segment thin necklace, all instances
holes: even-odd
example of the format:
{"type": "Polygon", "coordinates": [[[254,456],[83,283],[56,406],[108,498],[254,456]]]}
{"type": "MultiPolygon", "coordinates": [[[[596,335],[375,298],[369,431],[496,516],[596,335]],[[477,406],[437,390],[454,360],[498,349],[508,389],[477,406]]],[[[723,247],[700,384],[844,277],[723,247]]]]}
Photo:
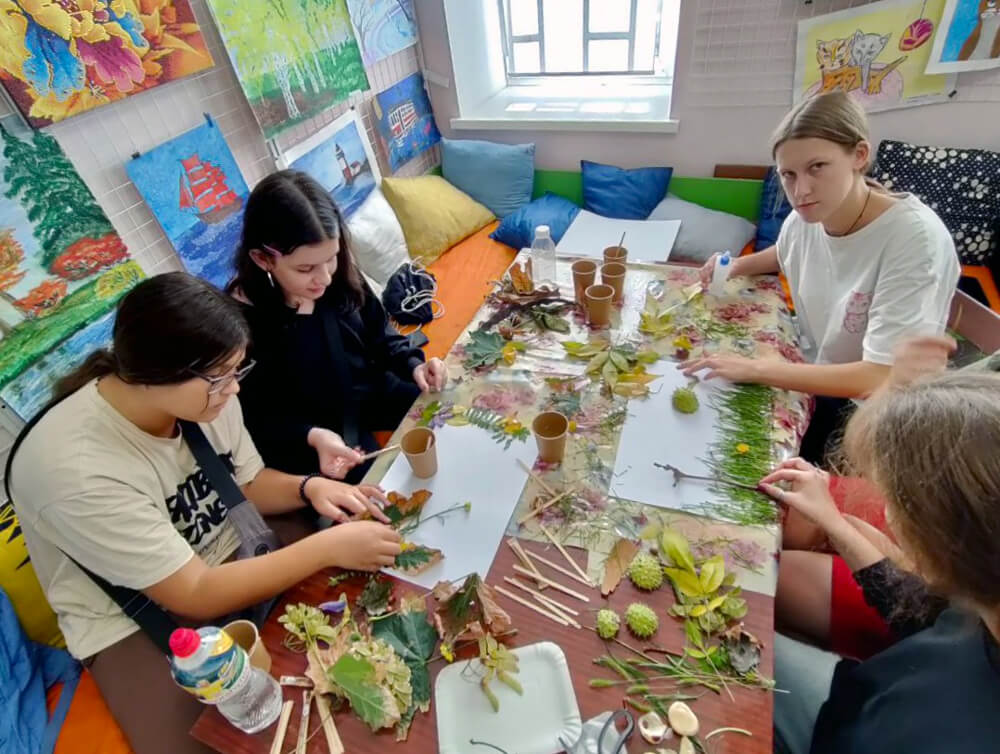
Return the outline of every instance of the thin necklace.
{"type": "Polygon", "coordinates": [[[847,231],[841,234],[836,234],[835,237],[841,237],[849,235],[853,231],[860,221],[866,211],[872,191],[870,185],[867,190],[866,198],[861,211],[847,231]]]}

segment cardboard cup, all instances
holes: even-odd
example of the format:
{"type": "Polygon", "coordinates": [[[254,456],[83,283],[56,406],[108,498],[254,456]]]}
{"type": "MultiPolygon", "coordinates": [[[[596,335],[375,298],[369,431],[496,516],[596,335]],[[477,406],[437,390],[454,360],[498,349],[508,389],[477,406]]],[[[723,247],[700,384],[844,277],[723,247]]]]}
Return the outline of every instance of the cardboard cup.
{"type": "Polygon", "coordinates": [[[585,292],[587,288],[595,283],[597,264],[595,260],[578,260],[572,264],[572,270],[575,294],[575,300],[581,305],[585,303],[585,292]]]}
{"type": "Polygon", "coordinates": [[[437,463],[435,437],[433,431],[425,427],[416,427],[405,433],[401,440],[401,448],[416,477],[424,479],[433,476],[437,470],[437,463]]]}
{"type": "Polygon", "coordinates": [[[608,262],[601,266],[601,279],[602,283],[609,285],[614,289],[613,301],[617,303],[621,301],[623,297],[625,276],[627,269],[625,265],[619,262],[608,262]]]}
{"type": "Polygon", "coordinates": [[[612,246],[604,249],[603,254],[604,262],[618,262],[623,264],[626,262],[628,253],[627,248],[619,246],[612,246]]]}
{"type": "Polygon", "coordinates": [[[568,421],[566,416],[559,412],[549,411],[537,415],[532,424],[532,428],[538,448],[538,455],[541,460],[548,463],[562,462],[565,453],[568,430],[568,421]]]}
{"type": "Polygon", "coordinates": [[[596,284],[588,287],[585,292],[586,305],[589,323],[594,326],[605,326],[609,324],[614,293],[614,288],[606,284],[596,284]]]}
{"type": "Polygon", "coordinates": [[[257,626],[250,620],[240,619],[227,624],[222,628],[233,640],[237,644],[246,651],[253,666],[262,670],[267,673],[271,671],[272,660],[260,636],[257,626]]]}

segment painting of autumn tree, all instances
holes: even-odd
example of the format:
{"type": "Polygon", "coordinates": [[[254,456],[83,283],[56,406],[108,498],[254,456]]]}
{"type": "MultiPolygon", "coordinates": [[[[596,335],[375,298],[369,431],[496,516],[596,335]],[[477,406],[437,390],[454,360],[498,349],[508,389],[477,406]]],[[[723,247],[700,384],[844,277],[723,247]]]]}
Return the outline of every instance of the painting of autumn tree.
{"type": "MultiPolygon", "coordinates": [[[[40,131],[30,132],[9,117],[0,123],[0,321],[0,396],[7,397],[6,387],[51,350],[111,310],[119,297],[144,275],[101,208],[54,138],[40,131]]],[[[19,385],[18,395],[30,393],[32,385],[19,385]]]]}

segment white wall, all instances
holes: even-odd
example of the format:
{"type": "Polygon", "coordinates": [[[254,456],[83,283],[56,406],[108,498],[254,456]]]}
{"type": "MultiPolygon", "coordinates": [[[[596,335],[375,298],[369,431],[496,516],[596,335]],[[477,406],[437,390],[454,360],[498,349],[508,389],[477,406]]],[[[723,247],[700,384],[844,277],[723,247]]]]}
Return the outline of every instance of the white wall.
{"type": "MultiPolygon", "coordinates": [[[[672,165],[681,175],[710,175],[716,163],[766,164],[769,160],[767,143],[770,133],[790,106],[794,57],[795,24],[798,19],[864,3],[860,0],[815,0],[807,5],[801,0],[682,0],[677,66],[672,115],[681,121],[678,134],[619,134],[575,132],[451,131],[449,120],[458,115],[454,88],[429,86],[438,125],[444,135],[454,138],[479,138],[511,143],[535,141],[537,167],[577,171],[581,157],[631,168],[644,165],[672,165]]],[[[873,139],[891,138],[919,142],[1000,149],[1000,70],[960,75],[956,98],[946,103],[872,114],[873,139]]],[[[415,0],[427,69],[453,79],[442,0],[415,0]]]]}

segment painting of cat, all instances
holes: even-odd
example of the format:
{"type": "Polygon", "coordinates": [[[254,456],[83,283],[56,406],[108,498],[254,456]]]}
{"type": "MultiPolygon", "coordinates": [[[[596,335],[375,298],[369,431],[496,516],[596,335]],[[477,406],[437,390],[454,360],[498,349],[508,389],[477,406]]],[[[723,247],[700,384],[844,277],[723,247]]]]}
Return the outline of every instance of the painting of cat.
{"type": "Polygon", "coordinates": [[[964,43],[958,56],[958,60],[983,60],[1000,57],[1000,3],[996,0],[981,0],[978,9],[978,23],[964,43]]]}
{"type": "Polygon", "coordinates": [[[825,71],[834,70],[842,67],[850,62],[851,48],[851,38],[845,39],[835,39],[827,41],[817,40],[816,45],[816,55],[820,70],[825,71]]]}
{"type": "Polygon", "coordinates": [[[857,66],[861,72],[861,84],[864,91],[870,92],[869,83],[872,64],[885,48],[890,38],[890,34],[882,35],[875,33],[865,33],[857,29],[851,41],[851,50],[850,54],[851,64],[857,66]]]}

